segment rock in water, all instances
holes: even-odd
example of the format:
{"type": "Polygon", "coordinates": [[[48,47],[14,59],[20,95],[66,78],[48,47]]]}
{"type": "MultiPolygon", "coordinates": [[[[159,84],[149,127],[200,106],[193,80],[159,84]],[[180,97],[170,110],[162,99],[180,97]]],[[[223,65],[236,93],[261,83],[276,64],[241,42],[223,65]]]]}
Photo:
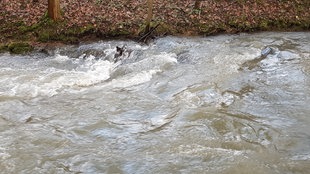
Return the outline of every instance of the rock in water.
{"type": "Polygon", "coordinates": [[[261,54],[261,56],[251,60],[249,60],[243,63],[239,69],[240,70],[248,69],[251,70],[258,66],[259,62],[266,58],[267,56],[268,55],[272,53],[273,53],[273,49],[270,47],[264,47],[266,48],[262,49],[261,54]]]}
{"type": "Polygon", "coordinates": [[[116,52],[114,56],[114,63],[115,63],[129,57],[132,51],[133,50],[127,49],[127,45],[123,45],[123,47],[120,47],[116,46],[116,52]]]}
{"type": "Polygon", "coordinates": [[[269,47],[265,47],[261,52],[261,57],[265,57],[272,52],[272,48],[269,47]]]}

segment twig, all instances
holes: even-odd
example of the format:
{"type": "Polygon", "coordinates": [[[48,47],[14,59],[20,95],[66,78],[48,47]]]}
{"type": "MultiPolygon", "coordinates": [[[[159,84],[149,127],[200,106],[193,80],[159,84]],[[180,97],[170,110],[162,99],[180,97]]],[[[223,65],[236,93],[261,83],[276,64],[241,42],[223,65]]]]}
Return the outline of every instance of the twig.
{"type": "Polygon", "coordinates": [[[148,39],[151,35],[156,29],[160,24],[158,24],[154,27],[152,27],[148,32],[147,30],[145,34],[144,32],[144,35],[137,41],[139,42],[143,41],[141,42],[146,43],[148,39]]]}

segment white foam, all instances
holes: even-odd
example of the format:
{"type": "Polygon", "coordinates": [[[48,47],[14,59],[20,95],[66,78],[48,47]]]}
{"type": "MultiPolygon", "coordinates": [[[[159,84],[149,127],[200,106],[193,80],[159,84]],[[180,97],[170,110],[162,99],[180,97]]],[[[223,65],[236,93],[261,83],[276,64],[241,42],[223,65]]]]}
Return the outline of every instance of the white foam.
{"type": "Polygon", "coordinates": [[[57,54],[54,58],[53,60],[57,62],[62,63],[70,60],[68,56],[64,56],[57,54]]]}
{"type": "Polygon", "coordinates": [[[244,52],[241,54],[242,53],[231,52],[227,52],[221,53],[217,55],[213,58],[214,60],[215,65],[220,67],[220,69],[223,69],[222,73],[226,73],[230,74],[234,73],[239,72],[240,65],[246,61],[255,59],[255,58],[259,57],[260,53],[258,49],[253,49],[252,52],[244,52]]]}
{"type": "Polygon", "coordinates": [[[111,72],[117,65],[108,61],[100,60],[94,62],[94,57],[81,63],[66,56],[57,55],[53,59],[45,60],[45,66],[49,67],[44,70],[41,64],[36,70],[30,66],[25,70],[23,66],[22,69],[15,69],[14,77],[9,76],[4,79],[2,79],[2,83],[6,85],[10,90],[5,91],[0,93],[0,95],[8,96],[31,97],[35,97],[39,95],[44,96],[53,96],[65,89],[79,90],[87,86],[91,86],[100,83],[105,80],[109,78],[111,72]],[[75,64],[76,68],[74,69],[61,69],[62,67],[66,67],[65,63],[71,64],[75,64]],[[55,66],[55,62],[59,63],[62,66],[55,66]]]}
{"type": "Polygon", "coordinates": [[[158,73],[162,72],[169,67],[177,63],[176,55],[174,54],[162,53],[158,55],[154,55],[139,61],[130,64],[124,65],[121,67],[127,69],[130,73],[124,75],[118,78],[114,79],[109,83],[104,85],[104,86],[108,86],[114,88],[125,88],[145,83],[151,80],[153,76],[154,75],[158,73]]]}
{"type": "Polygon", "coordinates": [[[310,154],[299,154],[301,155],[296,155],[290,158],[293,160],[296,161],[305,161],[310,160],[310,154]]]}
{"type": "MultiPolygon", "coordinates": [[[[66,92],[76,92],[85,90],[85,87],[93,86],[103,82],[110,78],[111,73],[119,66],[123,66],[120,62],[115,63],[105,60],[98,60],[93,56],[89,56],[85,59],[82,58],[78,59],[73,59],[67,56],[59,55],[57,54],[50,59],[46,59],[32,62],[33,63],[22,67],[18,67],[13,70],[14,76],[8,76],[0,81],[7,86],[2,88],[11,89],[0,93],[3,96],[28,97],[32,98],[38,96],[53,96],[65,91],[66,92]]],[[[140,61],[127,65],[123,65],[127,68],[133,69],[131,72],[113,80],[99,87],[109,86],[115,88],[124,88],[141,84],[150,81],[154,74],[161,72],[177,62],[176,55],[174,54],[162,53],[158,55],[153,55],[140,61]]],[[[112,51],[112,49],[107,49],[107,53],[112,51]]]]}
{"type": "Polygon", "coordinates": [[[126,68],[141,71],[153,69],[160,69],[162,70],[166,68],[164,67],[169,67],[169,65],[173,65],[177,63],[176,54],[172,53],[166,53],[164,52],[158,55],[151,55],[148,57],[137,62],[132,63],[128,65],[126,65],[126,68]]]}
{"type": "Polygon", "coordinates": [[[108,84],[115,88],[124,88],[141,84],[149,81],[152,79],[153,75],[159,72],[161,72],[161,70],[157,69],[159,70],[154,70],[144,71],[134,74],[130,74],[121,78],[112,80],[111,84],[108,84]]]}

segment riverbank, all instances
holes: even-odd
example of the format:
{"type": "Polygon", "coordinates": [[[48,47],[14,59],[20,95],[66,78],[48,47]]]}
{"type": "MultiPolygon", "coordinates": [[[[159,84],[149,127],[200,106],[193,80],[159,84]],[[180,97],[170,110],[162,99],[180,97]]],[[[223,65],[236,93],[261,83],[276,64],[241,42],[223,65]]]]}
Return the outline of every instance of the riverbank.
{"type": "MultiPolygon", "coordinates": [[[[83,1],[61,0],[62,20],[57,22],[50,21],[46,15],[47,1],[43,0],[2,0],[0,8],[0,50],[15,53],[20,53],[31,50],[35,47],[49,45],[57,43],[72,44],[87,40],[114,38],[120,38],[139,39],[144,30],[147,9],[145,0],[117,0],[111,1],[93,0],[83,1]],[[17,49],[11,45],[13,43],[18,46],[21,45],[25,49],[17,49]]],[[[242,0],[216,0],[202,1],[198,8],[194,6],[195,0],[176,1],[172,0],[154,0],[154,14],[152,24],[154,26],[159,25],[153,33],[155,36],[172,35],[184,35],[188,36],[197,35],[212,35],[220,33],[230,33],[264,31],[310,31],[310,0],[250,0],[246,1],[242,0]]]]}

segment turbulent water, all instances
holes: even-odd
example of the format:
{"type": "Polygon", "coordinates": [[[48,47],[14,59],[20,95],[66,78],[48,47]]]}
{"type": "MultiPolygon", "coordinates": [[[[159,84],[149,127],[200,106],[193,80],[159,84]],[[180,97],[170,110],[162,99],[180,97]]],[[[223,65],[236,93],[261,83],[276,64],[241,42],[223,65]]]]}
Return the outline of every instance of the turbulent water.
{"type": "Polygon", "coordinates": [[[258,173],[280,173],[309,173],[310,167],[310,32],[299,33],[262,33],[190,38],[178,37],[167,37],[158,39],[148,46],[129,41],[110,41],[70,46],[44,52],[37,52],[22,56],[5,54],[0,55],[0,173],[135,173],[258,173]],[[127,45],[127,49],[118,62],[113,61],[117,46],[127,45]],[[262,49],[267,47],[273,50],[265,57],[261,55],[262,49]]]}

